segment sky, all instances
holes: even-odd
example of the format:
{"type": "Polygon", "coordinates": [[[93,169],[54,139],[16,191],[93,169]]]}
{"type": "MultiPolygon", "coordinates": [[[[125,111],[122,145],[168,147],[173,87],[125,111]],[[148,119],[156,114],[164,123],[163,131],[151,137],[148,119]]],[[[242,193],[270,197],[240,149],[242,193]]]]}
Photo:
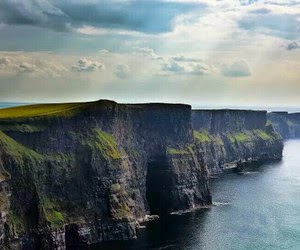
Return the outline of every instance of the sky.
{"type": "Polygon", "coordinates": [[[187,103],[197,107],[300,107],[300,0],[125,0],[0,0],[0,102],[55,102],[88,101],[100,99],[109,99],[124,103],[153,102],[187,103]]]}

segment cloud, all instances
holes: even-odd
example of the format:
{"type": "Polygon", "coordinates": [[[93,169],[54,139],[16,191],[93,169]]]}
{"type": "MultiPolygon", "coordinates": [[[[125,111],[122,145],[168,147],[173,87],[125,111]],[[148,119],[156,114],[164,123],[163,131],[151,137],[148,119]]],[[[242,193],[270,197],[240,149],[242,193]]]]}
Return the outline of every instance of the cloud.
{"type": "Polygon", "coordinates": [[[115,70],[115,74],[118,78],[123,79],[128,78],[130,75],[130,69],[128,65],[126,64],[120,64],[118,65],[117,65],[115,70]]]}
{"type": "Polygon", "coordinates": [[[178,56],[176,56],[172,57],[173,60],[179,62],[200,62],[203,60],[201,59],[194,58],[188,57],[186,57],[182,55],[178,56]]]}
{"type": "Polygon", "coordinates": [[[292,50],[299,49],[300,47],[299,43],[295,41],[292,41],[294,42],[289,42],[291,43],[287,44],[286,49],[288,50],[292,50]]]}
{"type": "Polygon", "coordinates": [[[45,76],[45,75],[53,77],[61,76],[65,74],[68,70],[61,64],[57,61],[53,60],[50,58],[46,59],[36,58],[33,56],[28,56],[24,53],[20,52],[14,53],[8,53],[0,56],[0,76],[7,76],[24,75],[24,74],[32,76],[45,76]]]}
{"type": "Polygon", "coordinates": [[[267,14],[271,12],[271,10],[266,8],[260,8],[258,9],[257,9],[250,11],[250,13],[259,14],[267,14]]]}
{"type": "Polygon", "coordinates": [[[197,64],[193,65],[193,69],[190,73],[190,74],[195,75],[207,75],[212,73],[211,69],[207,64],[206,66],[203,62],[202,64],[197,64]]]}
{"type": "Polygon", "coordinates": [[[177,63],[173,61],[172,62],[164,64],[163,63],[162,70],[164,71],[176,73],[183,73],[185,72],[185,68],[182,66],[181,66],[177,63]]]}
{"type": "Polygon", "coordinates": [[[89,60],[85,58],[81,58],[83,59],[79,59],[76,65],[73,65],[72,68],[74,71],[83,72],[91,72],[99,70],[103,70],[105,69],[105,65],[101,62],[89,60]]]}
{"type": "Polygon", "coordinates": [[[243,29],[248,30],[264,33],[270,35],[275,36],[286,39],[292,39],[300,37],[300,13],[296,14],[277,14],[269,13],[271,14],[258,15],[250,14],[243,17],[238,21],[239,27],[243,29]]]}
{"type": "Polygon", "coordinates": [[[101,33],[105,32],[96,28],[128,30],[154,34],[171,31],[173,27],[172,22],[177,15],[185,14],[194,10],[204,8],[206,5],[195,2],[183,2],[158,0],[150,1],[126,0],[127,1],[117,0],[112,1],[108,0],[97,1],[91,0],[86,1],[70,0],[30,0],[26,1],[20,0],[0,0],[0,23],[19,25],[28,25],[44,27],[59,31],[65,31],[75,29],[81,30],[85,34],[101,33]]]}
{"type": "Polygon", "coordinates": [[[140,54],[144,56],[150,57],[152,59],[157,60],[155,59],[162,60],[163,58],[163,57],[156,54],[154,50],[154,49],[147,47],[137,47],[135,46],[132,48],[137,49],[139,55],[140,54]]]}
{"type": "Polygon", "coordinates": [[[246,77],[251,75],[251,71],[248,65],[245,61],[241,60],[239,61],[237,61],[229,65],[222,65],[221,71],[224,76],[231,77],[246,77]]]}
{"type": "Polygon", "coordinates": [[[177,61],[173,60],[168,63],[163,64],[162,67],[162,71],[168,73],[178,74],[185,75],[206,75],[214,73],[213,67],[203,62],[199,63],[192,63],[195,61],[187,61],[185,60],[181,61],[177,61]]]}
{"type": "Polygon", "coordinates": [[[0,3],[0,22],[7,24],[16,24],[37,26],[44,27],[49,27],[49,28],[61,31],[67,29],[67,23],[64,21],[67,17],[64,12],[60,9],[56,7],[47,0],[28,0],[30,1],[16,0],[13,1],[9,0],[2,0],[0,3]]]}

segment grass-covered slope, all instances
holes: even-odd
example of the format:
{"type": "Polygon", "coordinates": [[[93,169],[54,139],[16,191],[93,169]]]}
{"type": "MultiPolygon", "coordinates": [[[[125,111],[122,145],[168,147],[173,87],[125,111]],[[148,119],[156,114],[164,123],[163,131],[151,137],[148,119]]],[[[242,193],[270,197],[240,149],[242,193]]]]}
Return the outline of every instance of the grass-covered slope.
{"type": "Polygon", "coordinates": [[[53,117],[62,116],[72,116],[79,113],[85,109],[91,107],[103,104],[112,103],[112,101],[104,100],[98,100],[100,101],[90,102],[66,103],[55,103],[41,104],[27,105],[15,107],[0,109],[0,119],[28,118],[34,117],[47,116],[55,116],[53,117]]]}
{"type": "Polygon", "coordinates": [[[15,107],[10,108],[0,109],[0,119],[15,118],[23,118],[39,116],[43,116],[47,115],[51,116],[62,115],[66,115],[66,116],[74,114],[78,109],[86,106],[88,104],[76,103],[66,103],[64,104],[42,104],[30,105],[15,107]]]}

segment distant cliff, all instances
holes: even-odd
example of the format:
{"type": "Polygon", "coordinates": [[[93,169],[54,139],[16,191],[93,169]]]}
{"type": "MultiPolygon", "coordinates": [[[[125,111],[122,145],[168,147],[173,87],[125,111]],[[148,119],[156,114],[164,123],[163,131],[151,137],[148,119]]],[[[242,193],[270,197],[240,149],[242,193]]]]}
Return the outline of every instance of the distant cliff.
{"type": "Polygon", "coordinates": [[[266,161],[280,159],[282,155],[283,144],[280,135],[275,132],[271,124],[267,124],[267,115],[266,111],[232,110],[192,110],[192,121],[194,132],[194,136],[198,151],[202,151],[205,163],[207,164],[210,173],[216,173],[221,171],[225,168],[235,167],[239,164],[250,163],[256,162],[260,164],[266,161]]]}
{"type": "Polygon", "coordinates": [[[281,134],[281,136],[285,139],[300,138],[300,113],[277,112],[276,112],[270,112],[272,113],[268,113],[268,118],[277,132],[281,134]]]}
{"type": "Polygon", "coordinates": [[[200,153],[195,146],[191,122],[191,107],[187,105],[149,104],[139,105],[124,105],[109,101],[100,101],[91,103],[55,104],[37,105],[6,109],[0,112],[0,245],[25,246],[29,249],[48,249],[69,247],[111,240],[135,239],[138,222],[144,219],[147,214],[162,214],[174,211],[191,209],[212,203],[208,185],[208,175],[200,153]]]}

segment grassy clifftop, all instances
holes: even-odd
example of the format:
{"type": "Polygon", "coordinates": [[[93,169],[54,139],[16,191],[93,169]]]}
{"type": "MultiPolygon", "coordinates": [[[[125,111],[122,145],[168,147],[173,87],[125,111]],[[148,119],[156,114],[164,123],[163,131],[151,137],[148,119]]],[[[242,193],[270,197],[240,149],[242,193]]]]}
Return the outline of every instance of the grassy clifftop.
{"type": "Polygon", "coordinates": [[[9,108],[0,109],[0,119],[26,118],[34,117],[47,116],[70,116],[74,115],[83,110],[87,108],[102,104],[113,103],[112,101],[100,100],[101,101],[89,102],[67,103],[60,103],[38,104],[21,106],[9,108]]]}

